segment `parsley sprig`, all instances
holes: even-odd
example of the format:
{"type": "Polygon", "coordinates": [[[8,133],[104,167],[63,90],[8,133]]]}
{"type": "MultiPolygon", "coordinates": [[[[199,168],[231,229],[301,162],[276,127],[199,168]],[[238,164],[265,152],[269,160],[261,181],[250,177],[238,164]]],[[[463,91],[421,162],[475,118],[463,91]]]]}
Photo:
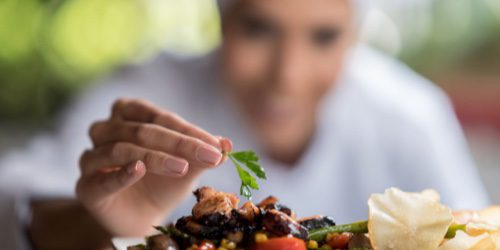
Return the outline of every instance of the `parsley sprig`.
{"type": "Polygon", "coordinates": [[[241,180],[240,195],[250,200],[252,195],[252,190],[258,190],[259,188],[256,177],[260,179],[267,179],[266,174],[262,166],[258,163],[259,159],[255,152],[251,151],[241,151],[237,152],[231,152],[225,153],[228,157],[234,164],[241,180]],[[246,169],[243,167],[245,165],[246,169]],[[248,169],[249,171],[245,170],[248,169]]]}

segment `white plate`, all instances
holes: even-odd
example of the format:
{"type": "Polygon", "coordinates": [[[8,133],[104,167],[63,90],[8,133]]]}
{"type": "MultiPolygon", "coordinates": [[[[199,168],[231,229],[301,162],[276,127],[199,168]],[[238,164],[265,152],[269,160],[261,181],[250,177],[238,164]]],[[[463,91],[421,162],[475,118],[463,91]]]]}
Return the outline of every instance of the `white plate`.
{"type": "Polygon", "coordinates": [[[120,237],[116,237],[111,239],[114,246],[117,250],[127,250],[127,247],[130,246],[140,244],[145,244],[145,242],[144,238],[134,238],[120,237]]]}

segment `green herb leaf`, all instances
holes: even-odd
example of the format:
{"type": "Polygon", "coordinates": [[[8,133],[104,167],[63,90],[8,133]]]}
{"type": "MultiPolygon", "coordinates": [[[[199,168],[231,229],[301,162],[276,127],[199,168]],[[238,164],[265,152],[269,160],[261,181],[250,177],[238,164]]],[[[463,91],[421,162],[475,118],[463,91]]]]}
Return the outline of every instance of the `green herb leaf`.
{"type": "Polygon", "coordinates": [[[255,152],[251,151],[241,151],[239,152],[232,152],[231,155],[240,162],[254,161],[258,161],[259,159],[255,152]]]}
{"type": "Polygon", "coordinates": [[[257,163],[259,159],[255,152],[251,151],[242,151],[238,152],[231,153],[231,154],[237,161],[243,164],[258,177],[262,179],[267,179],[264,169],[257,163]]]}
{"type": "Polygon", "coordinates": [[[144,244],[140,243],[142,244],[137,244],[132,247],[146,250],[147,249],[145,244],[144,244]]]}
{"type": "Polygon", "coordinates": [[[251,174],[252,172],[255,176],[261,179],[265,179],[267,178],[264,170],[258,162],[259,159],[255,152],[251,151],[242,151],[238,152],[230,152],[226,154],[236,167],[239,176],[241,180],[240,195],[248,199],[251,199],[252,193],[252,189],[257,190],[260,188],[255,177],[251,174]],[[244,169],[242,166],[245,166],[251,173],[244,169]]]}
{"type": "Polygon", "coordinates": [[[155,229],[166,235],[170,235],[170,233],[166,227],[160,226],[153,226],[155,229]]]}
{"type": "Polygon", "coordinates": [[[251,199],[252,193],[251,189],[249,187],[242,184],[240,187],[240,194],[244,197],[248,199],[251,199]]]}
{"type": "Polygon", "coordinates": [[[172,237],[176,237],[181,238],[185,240],[188,240],[193,243],[196,242],[196,239],[192,236],[188,234],[183,232],[176,228],[172,225],[170,225],[166,227],[162,226],[154,226],[155,229],[168,236],[172,237]]]}
{"type": "Polygon", "coordinates": [[[246,167],[254,173],[255,175],[261,179],[267,179],[267,178],[266,174],[264,170],[258,163],[253,161],[250,161],[245,163],[246,167]]]}
{"type": "Polygon", "coordinates": [[[259,188],[258,183],[257,185],[256,179],[252,176],[245,170],[240,166],[238,165],[236,165],[237,170],[243,185],[247,186],[253,189],[258,190],[259,188]]]}

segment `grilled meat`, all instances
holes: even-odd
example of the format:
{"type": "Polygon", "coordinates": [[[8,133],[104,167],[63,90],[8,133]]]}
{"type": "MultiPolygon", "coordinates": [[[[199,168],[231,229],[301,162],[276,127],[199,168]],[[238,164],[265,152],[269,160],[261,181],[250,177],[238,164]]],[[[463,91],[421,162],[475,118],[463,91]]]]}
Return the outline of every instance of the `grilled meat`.
{"type": "Polygon", "coordinates": [[[354,234],[351,238],[349,242],[348,247],[350,249],[372,249],[372,247],[370,241],[370,240],[367,234],[354,234]]]}
{"type": "Polygon", "coordinates": [[[264,210],[277,210],[282,212],[293,218],[296,218],[296,214],[288,207],[282,204],[280,204],[277,198],[273,196],[269,196],[266,198],[258,204],[258,207],[262,208],[264,210]]]}
{"type": "Polygon", "coordinates": [[[262,222],[263,227],[268,231],[278,236],[282,236],[291,235],[298,238],[303,239],[307,239],[308,233],[307,229],[292,218],[283,212],[273,209],[266,211],[263,217],[262,222]]]}
{"type": "Polygon", "coordinates": [[[196,220],[208,217],[216,217],[214,218],[209,218],[209,223],[214,221],[210,219],[215,219],[217,223],[214,224],[219,224],[217,220],[222,219],[228,219],[233,209],[237,208],[239,201],[235,194],[230,194],[216,191],[212,188],[208,187],[202,187],[194,192],[195,195],[198,201],[192,210],[192,214],[196,220]]]}
{"type": "Polygon", "coordinates": [[[315,216],[303,218],[298,221],[301,225],[305,227],[309,230],[317,229],[335,225],[335,223],[331,217],[327,216],[323,216],[317,215],[319,216],[315,216]]]}
{"type": "Polygon", "coordinates": [[[180,249],[178,245],[173,239],[168,236],[164,234],[159,234],[147,238],[147,249],[150,250],[178,250],[180,249]]]}
{"type": "Polygon", "coordinates": [[[263,208],[267,206],[268,205],[274,204],[278,203],[278,199],[276,197],[272,196],[269,196],[263,200],[259,203],[257,205],[258,207],[262,207],[263,208]]]}
{"type": "Polygon", "coordinates": [[[194,236],[210,239],[216,239],[221,237],[223,233],[220,227],[200,223],[193,219],[195,218],[191,216],[187,216],[179,219],[176,224],[175,227],[180,230],[194,236]]]}
{"type": "Polygon", "coordinates": [[[242,207],[236,210],[236,211],[242,219],[249,221],[254,221],[257,217],[261,215],[261,213],[260,209],[251,202],[249,201],[248,201],[244,203],[242,207]]]}

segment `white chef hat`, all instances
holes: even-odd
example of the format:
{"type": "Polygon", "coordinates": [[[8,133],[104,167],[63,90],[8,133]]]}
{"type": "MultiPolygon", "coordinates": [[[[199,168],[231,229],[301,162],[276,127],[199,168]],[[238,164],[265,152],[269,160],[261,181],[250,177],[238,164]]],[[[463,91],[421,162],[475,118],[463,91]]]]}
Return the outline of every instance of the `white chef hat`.
{"type": "MultiPolygon", "coordinates": [[[[358,25],[361,25],[368,12],[372,6],[374,0],[351,0],[349,1],[353,1],[355,13],[355,20],[358,25]]],[[[217,2],[219,9],[220,13],[223,14],[225,10],[227,10],[230,5],[236,1],[237,0],[217,0],[217,2]]]]}

